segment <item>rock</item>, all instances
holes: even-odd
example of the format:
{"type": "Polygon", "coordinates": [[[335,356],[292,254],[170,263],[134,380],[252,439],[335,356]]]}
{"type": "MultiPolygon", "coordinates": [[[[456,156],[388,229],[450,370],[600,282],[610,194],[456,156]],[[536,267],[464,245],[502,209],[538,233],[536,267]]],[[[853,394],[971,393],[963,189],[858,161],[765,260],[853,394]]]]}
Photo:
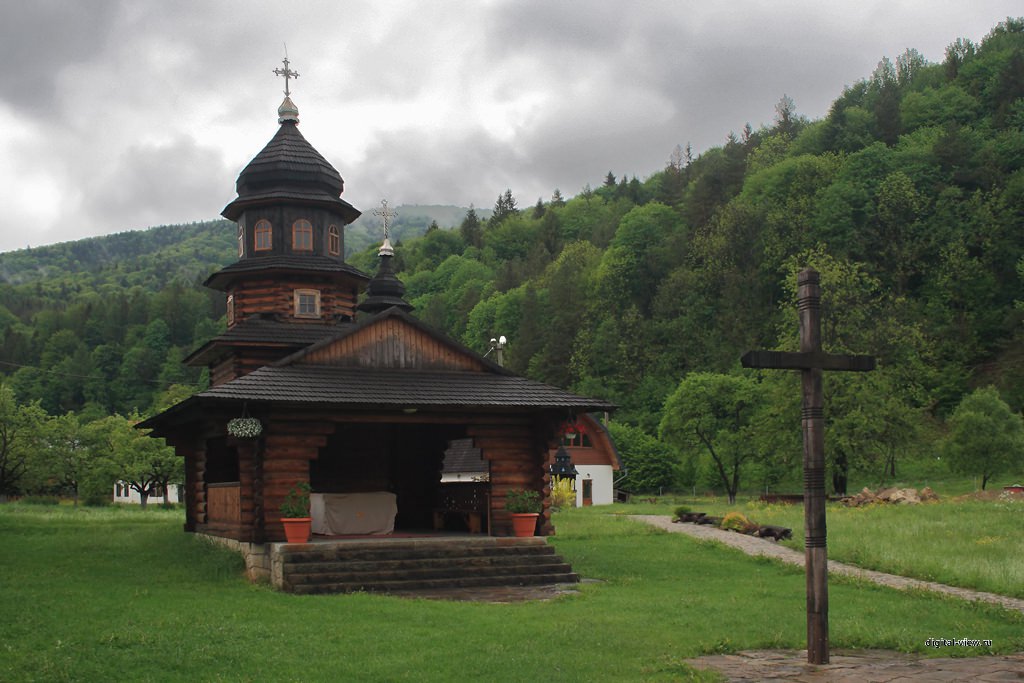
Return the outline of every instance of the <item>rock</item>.
{"type": "Polygon", "coordinates": [[[932,502],[940,500],[938,496],[930,487],[926,487],[921,490],[920,494],[920,498],[921,502],[932,502]]]}

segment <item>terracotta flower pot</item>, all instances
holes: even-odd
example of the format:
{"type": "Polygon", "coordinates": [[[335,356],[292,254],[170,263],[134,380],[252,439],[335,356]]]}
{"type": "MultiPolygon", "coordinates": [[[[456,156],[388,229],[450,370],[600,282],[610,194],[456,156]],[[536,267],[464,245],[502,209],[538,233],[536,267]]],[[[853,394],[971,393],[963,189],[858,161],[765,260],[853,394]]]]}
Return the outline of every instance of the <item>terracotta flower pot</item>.
{"type": "Polygon", "coordinates": [[[539,513],[511,513],[514,535],[517,537],[531,537],[535,535],[536,524],[539,513]]]}
{"type": "Polygon", "coordinates": [[[307,543],[311,534],[311,517],[303,518],[281,518],[284,529],[286,538],[288,543],[307,543]]]}

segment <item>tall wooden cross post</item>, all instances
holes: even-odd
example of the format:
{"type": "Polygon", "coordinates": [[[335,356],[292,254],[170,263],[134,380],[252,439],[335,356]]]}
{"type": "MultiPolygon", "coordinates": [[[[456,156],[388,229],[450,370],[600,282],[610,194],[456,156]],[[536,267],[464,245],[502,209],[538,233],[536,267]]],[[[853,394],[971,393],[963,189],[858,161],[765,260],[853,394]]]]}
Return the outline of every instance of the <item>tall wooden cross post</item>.
{"type": "Polygon", "coordinates": [[[798,300],[800,343],[800,352],[750,351],[741,358],[742,367],[770,369],[799,369],[802,376],[802,411],[804,494],[807,639],[808,662],[814,664],[829,664],[826,522],[825,505],[824,411],[822,379],[823,370],[854,371],[869,371],[875,368],[874,356],[825,354],[821,346],[821,291],[819,274],[810,267],[800,272],[798,278],[798,300]]]}

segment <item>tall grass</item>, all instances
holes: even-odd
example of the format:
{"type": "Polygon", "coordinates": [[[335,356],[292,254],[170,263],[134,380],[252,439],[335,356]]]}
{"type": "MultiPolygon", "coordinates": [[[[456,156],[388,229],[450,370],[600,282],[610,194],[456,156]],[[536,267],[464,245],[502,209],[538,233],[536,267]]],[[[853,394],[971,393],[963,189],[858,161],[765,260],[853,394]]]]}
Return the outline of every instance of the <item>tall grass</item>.
{"type": "MultiPolygon", "coordinates": [[[[683,680],[695,675],[683,660],[704,653],[768,647],[801,648],[805,638],[803,572],[716,546],[661,532],[624,518],[571,509],[557,515],[556,547],[583,576],[599,581],[581,585],[579,594],[551,601],[510,604],[454,603],[372,595],[294,596],[246,583],[238,557],[181,531],[181,512],[0,507],[0,540],[4,547],[0,577],[0,681],[120,680],[447,681],[457,678],[494,681],[683,680]]],[[[1018,614],[925,595],[913,595],[850,581],[835,581],[831,587],[833,647],[877,647],[936,654],[924,641],[940,634],[993,639],[996,652],[1024,650],[1024,619],[1018,614]]]]}
{"type": "MultiPolygon", "coordinates": [[[[1015,597],[1024,598],[1024,501],[1018,497],[999,500],[951,500],[919,505],[874,505],[858,508],[848,508],[836,503],[827,505],[828,558],[870,569],[1015,597]]],[[[671,514],[675,501],[682,500],[693,510],[721,516],[732,510],[739,510],[758,523],[791,527],[794,539],[783,543],[795,549],[803,550],[803,509],[801,505],[767,504],[751,501],[731,506],[723,499],[688,499],[618,507],[616,511],[649,514],[671,514]]]]}

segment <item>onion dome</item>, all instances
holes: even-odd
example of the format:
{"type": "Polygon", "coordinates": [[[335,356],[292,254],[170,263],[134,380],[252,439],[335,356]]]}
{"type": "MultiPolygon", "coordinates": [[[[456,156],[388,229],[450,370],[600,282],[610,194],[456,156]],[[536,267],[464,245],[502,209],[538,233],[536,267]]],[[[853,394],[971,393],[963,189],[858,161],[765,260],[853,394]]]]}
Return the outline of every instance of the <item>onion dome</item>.
{"type": "Polygon", "coordinates": [[[338,171],[307,141],[298,129],[298,109],[287,95],[278,110],[280,127],[268,144],[251,160],[238,177],[236,184],[238,197],[224,208],[221,215],[230,220],[236,220],[246,208],[284,201],[323,207],[337,212],[347,224],[360,217],[360,212],[340,197],[344,188],[344,182],[338,171]]]}
{"type": "Polygon", "coordinates": [[[378,270],[367,286],[367,298],[357,306],[359,311],[373,314],[378,313],[393,307],[397,307],[405,311],[411,311],[414,307],[402,298],[405,292],[404,285],[394,272],[392,261],[394,257],[394,252],[389,240],[386,237],[378,254],[380,260],[378,270]]]}

